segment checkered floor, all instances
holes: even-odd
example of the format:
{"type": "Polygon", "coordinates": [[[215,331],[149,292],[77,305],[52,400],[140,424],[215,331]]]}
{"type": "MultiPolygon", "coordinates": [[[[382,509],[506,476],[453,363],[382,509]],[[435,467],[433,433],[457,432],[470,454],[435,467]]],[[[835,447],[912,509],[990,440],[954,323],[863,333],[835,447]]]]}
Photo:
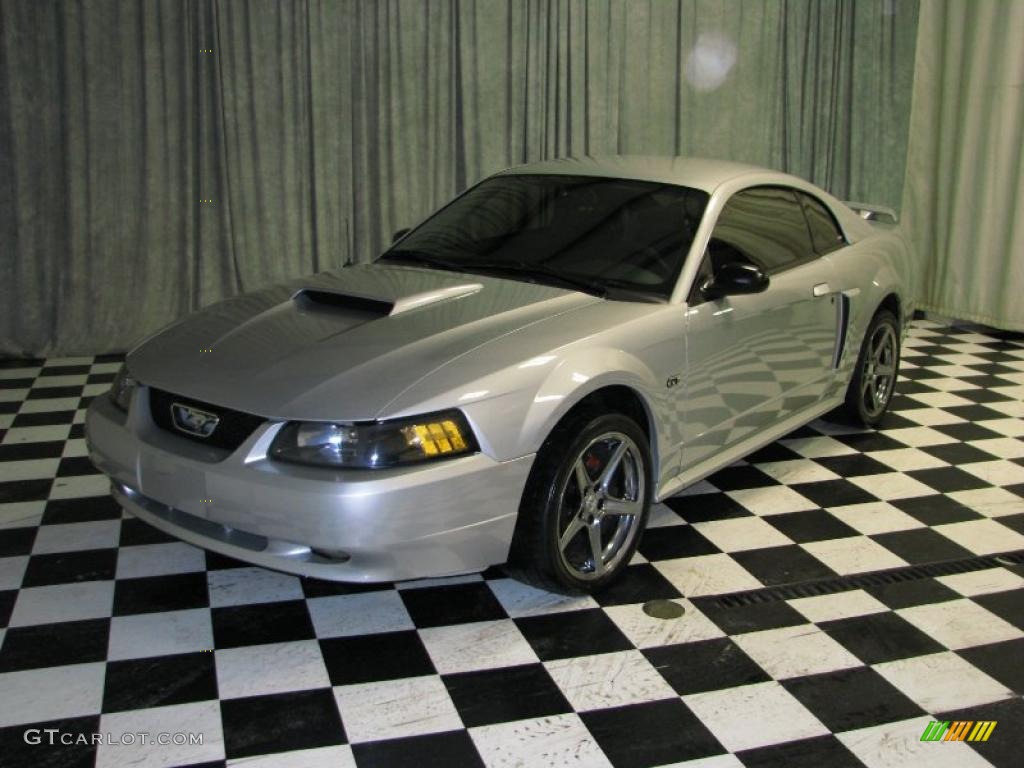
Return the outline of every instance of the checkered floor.
{"type": "Polygon", "coordinates": [[[556,597],[507,580],[501,572],[367,589],[294,578],[205,554],[122,514],[86,458],[82,424],[85,403],[108,387],[119,361],[109,357],[1,363],[0,383],[0,765],[494,766],[654,766],[707,758],[700,766],[1020,765],[1018,738],[1024,729],[1024,569],[1019,565],[1024,536],[1024,336],[918,322],[906,344],[903,378],[883,430],[865,432],[818,420],[660,506],[626,580],[597,599],[556,597]],[[930,719],[995,720],[998,724],[986,743],[923,743],[919,738],[930,719]],[[665,597],[685,607],[684,616],[663,621],[644,613],[643,602],[665,597]],[[202,745],[139,745],[162,733],[202,734],[202,745]],[[58,729],[54,746],[25,743],[29,728],[58,729]],[[963,567],[912,568],[963,560],[963,567]]]}

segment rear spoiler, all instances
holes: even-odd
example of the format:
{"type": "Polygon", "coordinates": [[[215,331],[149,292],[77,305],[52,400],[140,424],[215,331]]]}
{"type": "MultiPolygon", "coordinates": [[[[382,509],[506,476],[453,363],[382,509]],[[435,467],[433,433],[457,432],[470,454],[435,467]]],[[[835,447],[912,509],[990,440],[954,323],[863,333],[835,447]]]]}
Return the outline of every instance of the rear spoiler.
{"type": "Polygon", "coordinates": [[[844,201],[844,204],[850,208],[861,218],[867,221],[888,224],[896,224],[898,221],[898,217],[894,209],[885,206],[875,205],[858,202],[844,201]]]}

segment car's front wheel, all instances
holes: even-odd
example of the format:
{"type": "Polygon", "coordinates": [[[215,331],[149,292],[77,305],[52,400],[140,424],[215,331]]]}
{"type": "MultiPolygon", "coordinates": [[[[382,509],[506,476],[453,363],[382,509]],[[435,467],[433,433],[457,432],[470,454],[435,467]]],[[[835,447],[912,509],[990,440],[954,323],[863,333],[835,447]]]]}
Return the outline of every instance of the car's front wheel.
{"type": "Polygon", "coordinates": [[[647,436],[628,416],[583,410],[571,415],[557,427],[539,451],[522,499],[510,559],[511,574],[533,585],[565,593],[595,592],[616,579],[628,565],[646,523],[653,491],[652,468],[647,436]]]}

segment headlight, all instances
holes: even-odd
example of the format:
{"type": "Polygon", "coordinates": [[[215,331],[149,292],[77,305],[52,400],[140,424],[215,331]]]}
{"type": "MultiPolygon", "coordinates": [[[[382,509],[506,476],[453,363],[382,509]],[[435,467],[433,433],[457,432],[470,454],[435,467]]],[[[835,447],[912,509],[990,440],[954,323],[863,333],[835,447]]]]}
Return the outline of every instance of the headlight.
{"type": "Polygon", "coordinates": [[[115,406],[124,411],[128,410],[130,403],[132,394],[137,386],[137,382],[128,374],[126,366],[122,365],[114,379],[109,394],[111,400],[115,406]]]}
{"type": "Polygon", "coordinates": [[[343,424],[312,422],[292,422],[282,428],[268,452],[273,459],[311,465],[344,468],[379,468],[405,465],[468,454],[478,451],[478,444],[462,413],[455,410],[418,417],[360,424],[343,424]]]}

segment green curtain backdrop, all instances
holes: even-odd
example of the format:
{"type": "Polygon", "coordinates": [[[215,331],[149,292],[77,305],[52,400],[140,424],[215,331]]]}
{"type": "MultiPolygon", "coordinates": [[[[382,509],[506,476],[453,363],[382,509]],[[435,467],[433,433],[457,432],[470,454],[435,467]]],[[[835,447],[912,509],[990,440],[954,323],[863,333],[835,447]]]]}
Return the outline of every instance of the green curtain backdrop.
{"type": "Polygon", "coordinates": [[[920,308],[950,317],[966,319],[1006,329],[1024,331],[1024,305],[1020,293],[1024,283],[1024,3],[1019,0],[927,0],[922,4],[904,199],[904,224],[921,257],[920,308]]]}
{"type": "Polygon", "coordinates": [[[0,355],[116,351],[194,308],[268,282],[375,258],[397,228],[415,223],[452,195],[491,172],[516,163],[570,154],[696,154],[758,163],[793,171],[844,197],[897,205],[902,189],[917,20],[917,0],[433,0],[194,0],[190,2],[115,0],[0,0],[0,355]]]}

